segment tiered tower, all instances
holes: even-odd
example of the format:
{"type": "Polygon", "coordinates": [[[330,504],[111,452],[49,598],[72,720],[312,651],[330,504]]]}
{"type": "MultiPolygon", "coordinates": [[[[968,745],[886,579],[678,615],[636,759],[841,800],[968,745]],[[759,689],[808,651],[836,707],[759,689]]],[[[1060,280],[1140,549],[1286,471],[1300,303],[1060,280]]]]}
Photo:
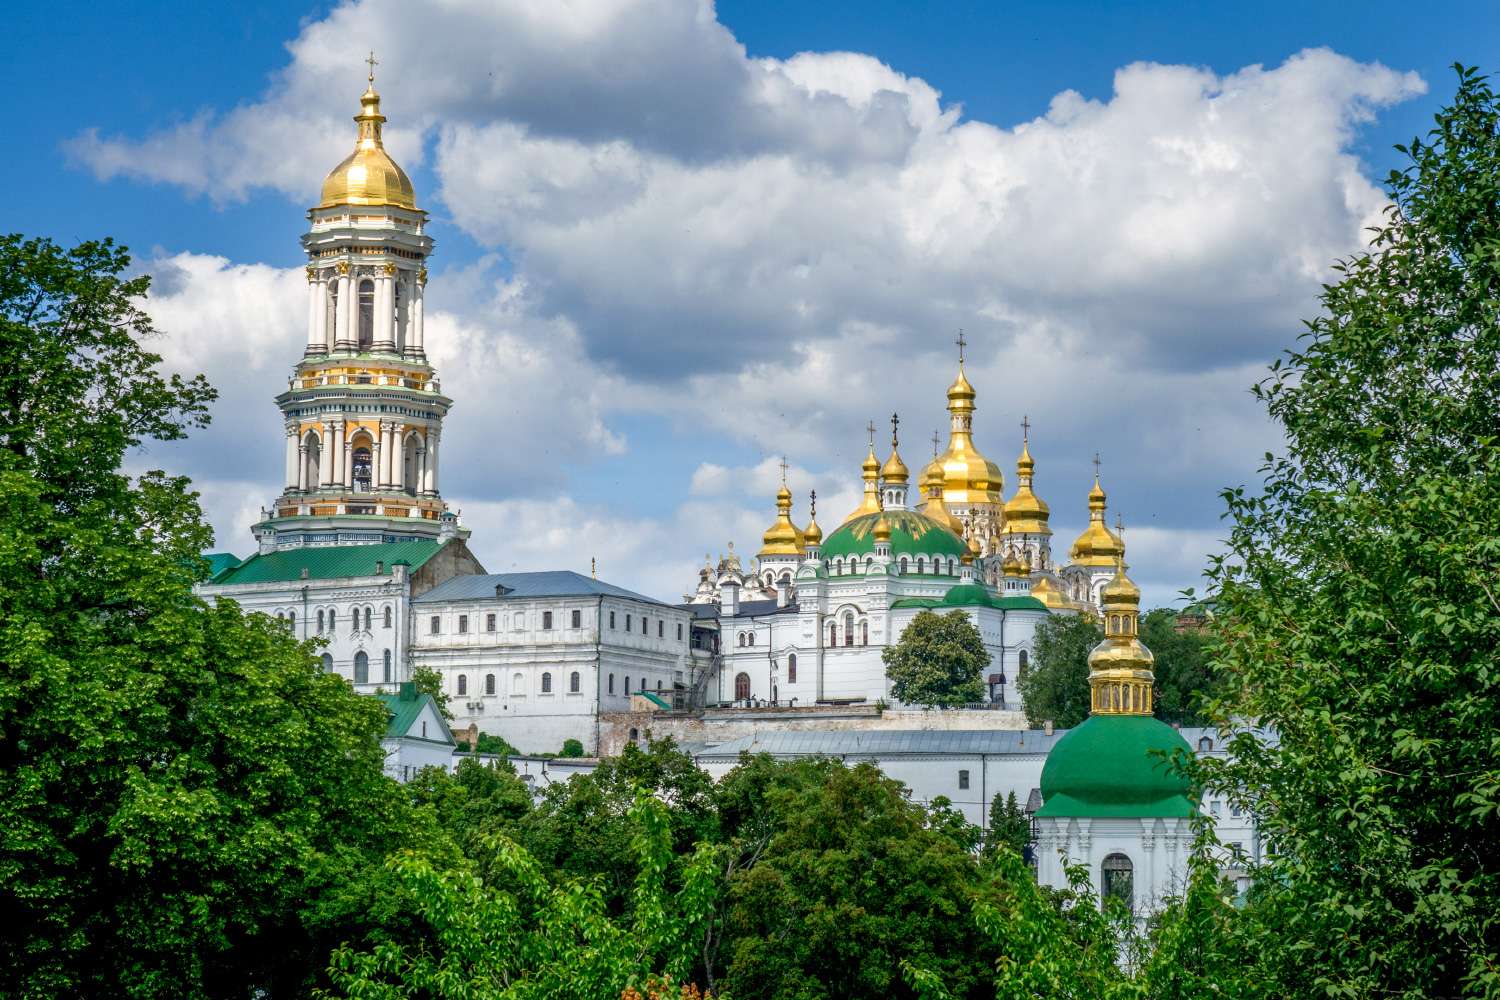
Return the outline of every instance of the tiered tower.
{"type": "Polygon", "coordinates": [[[958,342],[960,350],[958,375],[947,391],[950,430],[948,447],[936,460],[943,477],[943,501],[950,514],[966,526],[966,537],[979,541],[980,555],[987,556],[999,551],[1000,533],[1004,523],[1003,474],[998,466],[979,452],[972,439],[976,392],[963,370],[963,349],[966,344],[961,334],[958,342]]]}
{"type": "Polygon", "coordinates": [[[441,427],[452,401],[442,394],[436,372],[427,360],[424,338],[424,291],[432,240],[425,232],[427,213],[417,206],[412,182],[384,149],[379,95],[373,86],[373,56],[368,87],[361,97],[355,150],[324,179],[320,203],[307,214],[312,226],[302,241],[308,256],[309,309],[306,349],[284,392],[276,398],[285,422],[285,490],[254,529],[262,552],[294,547],[387,542],[466,535],[440,495],[439,464],[441,427]]]}

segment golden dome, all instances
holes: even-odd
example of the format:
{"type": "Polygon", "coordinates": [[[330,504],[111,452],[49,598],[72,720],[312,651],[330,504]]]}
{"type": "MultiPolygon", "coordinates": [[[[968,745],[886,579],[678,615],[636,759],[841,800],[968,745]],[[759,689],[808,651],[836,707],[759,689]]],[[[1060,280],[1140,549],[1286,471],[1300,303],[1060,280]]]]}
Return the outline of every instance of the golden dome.
{"type": "Polygon", "coordinates": [[[890,525],[882,510],[880,515],[875,524],[873,531],[873,536],[876,542],[889,542],[892,534],[892,530],[890,525]]]}
{"type": "Polygon", "coordinates": [[[801,555],[805,546],[803,534],[791,520],[790,515],[792,500],[790,492],[784,484],[777,493],[778,516],[776,520],[763,536],[763,548],[756,554],[760,557],[784,555],[801,555]]]}
{"type": "Polygon", "coordinates": [[[808,524],[802,532],[804,543],[804,548],[821,545],[823,534],[816,521],[816,492],[812,491],[810,495],[810,519],[808,524]]]}
{"type": "Polygon", "coordinates": [[[906,484],[909,479],[909,470],[899,455],[898,451],[893,447],[892,453],[880,470],[882,480],[888,483],[900,485],[906,484]]]}
{"type": "Polygon", "coordinates": [[[879,492],[880,464],[874,450],[872,437],[868,452],[862,464],[862,478],[864,482],[864,492],[861,504],[844,519],[844,524],[864,515],[876,513],[881,509],[879,492]]]}
{"type": "Polygon", "coordinates": [[[925,498],[917,510],[927,517],[947,527],[962,538],[964,529],[962,523],[950,513],[943,500],[943,472],[936,458],[923,471],[921,480],[922,492],[925,498]]]}
{"type": "Polygon", "coordinates": [[[370,206],[390,206],[416,210],[414,188],[408,176],[390,157],[383,146],[382,125],[387,119],[380,113],[379,94],[373,89],[373,78],[361,98],[361,113],[353,118],[359,126],[355,150],[327,176],[323,184],[319,209],[343,205],[370,206]]]}
{"type": "Polygon", "coordinates": [[[960,364],[959,373],[947,392],[950,420],[950,439],[947,449],[937,460],[943,471],[944,499],[950,503],[968,504],[977,503],[1003,504],[1003,474],[999,467],[982,455],[974,445],[971,437],[975,392],[960,364]]]}
{"type": "Polygon", "coordinates": [[[1105,526],[1106,497],[1097,475],[1089,495],[1090,523],[1073,544],[1071,551],[1071,561],[1075,564],[1085,566],[1112,566],[1124,553],[1123,542],[1105,526]]]}
{"type": "Polygon", "coordinates": [[[1025,575],[1025,567],[1022,561],[1016,553],[1013,551],[1006,555],[1002,563],[1002,573],[1008,577],[1019,577],[1025,575]]]}
{"type": "Polygon", "coordinates": [[[1152,670],[1155,656],[1139,639],[1139,589],[1126,575],[1122,559],[1117,556],[1115,576],[1103,590],[1105,638],[1090,654],[1089,659],[1092,711],[1101,714],[1150,715],[1152,710],[1154,676],[1152,670]]]}
{"type": "Polygon", "coordinates": [[[1029,443],[1023,440],[1023,450],[1017,462],[1018,488],[1014,497],[1005,504],[1005,533],[1052,535],[1049,524],[1050,510],[1047,504],[1034,494],[1032,487],[1034,464],[1029,452],[1029,443]]]}
{"type": "Polygon", "coordinates": [[[1050,610],[1067,609],[1073,606],[1064,594],[1055,588],[1049,577],[1043,576],[1031,587],[1031,596],[1041,600],[1050,610]]]}

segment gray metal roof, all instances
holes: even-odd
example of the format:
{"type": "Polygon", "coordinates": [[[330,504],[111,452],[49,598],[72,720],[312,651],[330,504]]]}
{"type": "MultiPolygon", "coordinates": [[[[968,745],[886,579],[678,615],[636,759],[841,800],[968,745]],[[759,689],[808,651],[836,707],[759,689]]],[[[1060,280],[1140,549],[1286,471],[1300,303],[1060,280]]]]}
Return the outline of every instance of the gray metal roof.
{"type": "Polygon", "coordinates": [[[543,571],[538,572],[468,575],[454,577],[415,598],[412,602],[416,604],[471,600],[496,600],[496,585],[504,586],[507,591],[500,599],[534,598],[538,597],[615,596],[668,607],[667,603],[570,571],[543,571]]]}
{"type": "Polygon", "coordinates": [[[757,617],[780,613],[798,613],[797,603],[793,601],[784,606],[778,606],[776,598],[752,601],[743,601],[739,602],[737,614],[732,617],[757,617]]]}
{"type": "Polygon", "coordinates": [[[1041,730],[802,730],[798,731],[757,731],[750,736],[723,743],[699,754],[706,757],[737,757],[743,751],[776,755],[822,755],[835,757],[851,755],[950,754],[1045,754],[1068,730],[1057,730],[1050,736],[1041,730]]]}

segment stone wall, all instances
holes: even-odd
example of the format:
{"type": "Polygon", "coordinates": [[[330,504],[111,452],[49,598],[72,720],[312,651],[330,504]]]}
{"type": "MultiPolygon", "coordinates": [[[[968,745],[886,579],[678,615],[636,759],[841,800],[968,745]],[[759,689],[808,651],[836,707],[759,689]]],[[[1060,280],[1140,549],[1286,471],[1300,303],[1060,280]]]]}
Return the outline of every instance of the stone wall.
{"type": "Polygon", "coordinates": [[[738,739],[758,731],[833,730],[1022,730],[1029,728],[1023,712],[964,709],[879,709],[874,706],[811,706],[792,708],[718,708],[696,713],[651,711],[641,704],[644,699],[633,699],[632,711],[600,713],[598,755],[616,756],[631,739],[674,737],[677,742],[718,743],[738,739]]]}

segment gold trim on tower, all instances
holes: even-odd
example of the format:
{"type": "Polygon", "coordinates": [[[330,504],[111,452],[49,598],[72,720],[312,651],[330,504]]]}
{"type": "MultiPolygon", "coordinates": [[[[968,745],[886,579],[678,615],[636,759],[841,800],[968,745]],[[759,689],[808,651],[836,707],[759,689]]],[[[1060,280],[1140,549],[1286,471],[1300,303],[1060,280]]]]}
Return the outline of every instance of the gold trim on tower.
{"type": "Polygon", "coordinates": [[[1139,612],[1140,590],[1126,575],[1122,545],[1116,559],[1116,574],[1102,592],[1105,639],[1091,653],[1089,658],[1092,713],[1103,715],[1129,715],[1148,716],[1152,714],[1154,677],[1152,652],[1139,640],[1139,612]]]}

